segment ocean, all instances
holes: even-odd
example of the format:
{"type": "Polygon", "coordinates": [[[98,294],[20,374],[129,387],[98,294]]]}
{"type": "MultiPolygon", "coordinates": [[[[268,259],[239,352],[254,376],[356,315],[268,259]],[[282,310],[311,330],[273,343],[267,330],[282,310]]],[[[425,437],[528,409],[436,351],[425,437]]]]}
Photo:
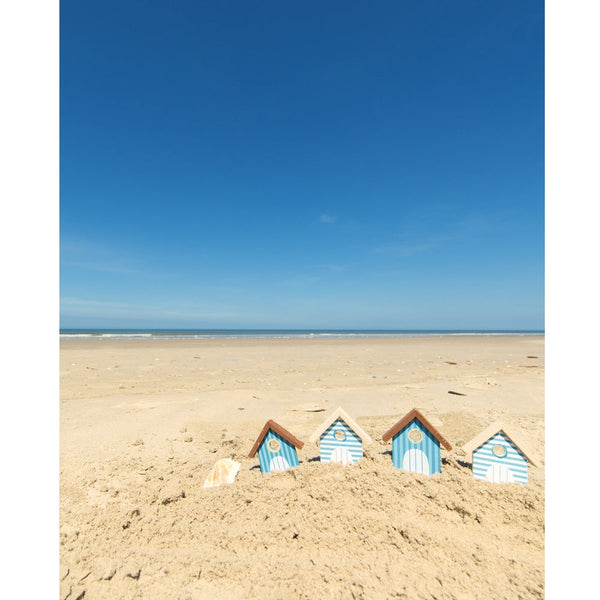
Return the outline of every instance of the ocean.
{"type": "Polygon", "coordinates": [[[380,330],[342,329],[141,329],[60,329],[60,339],[77,338],[97,338],[130,339],[139,338],[162,339],[211,339],[262,338],[266,339],[289,338],[349,338],[372,337],[413,337],[442,336],[473,336],[492,335],[496,336],[517,335],[544,335],[544,331],[538,330],[380,330]]]}

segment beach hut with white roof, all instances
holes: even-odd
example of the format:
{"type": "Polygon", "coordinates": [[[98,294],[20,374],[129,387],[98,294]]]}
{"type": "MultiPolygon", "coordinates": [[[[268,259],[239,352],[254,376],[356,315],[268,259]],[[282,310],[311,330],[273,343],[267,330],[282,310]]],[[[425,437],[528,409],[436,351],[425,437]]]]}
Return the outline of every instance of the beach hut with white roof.
{"type": "Polygon", "coordinates": [[[485,480],[496,483],[510,483],[514,482],[526,484],[528,480],[528,463],[537,466],[537,462],[533,455],[514,431],[510,430],[501,421],[496,421],[461,448],[468,455],[472,455],[473,476],[477,479],[485,480]]]}
{"type": "Polygon", "coordinates": [[[363,457],[363,446],[372,443],[372,438],[339,406],[319,427],[309,438],[312,443],[319,443],[321,462],[340,462],[346,465],[356,462],[363,457]]]}

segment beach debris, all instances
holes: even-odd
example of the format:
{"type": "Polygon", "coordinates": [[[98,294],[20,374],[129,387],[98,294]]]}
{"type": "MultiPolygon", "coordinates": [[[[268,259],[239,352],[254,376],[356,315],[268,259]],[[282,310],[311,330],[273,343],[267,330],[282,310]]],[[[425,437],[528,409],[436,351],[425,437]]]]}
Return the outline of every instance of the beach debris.
{"type": "Polygon", "coordinates": [[[139,446],[144,445],[144,441],[141,438],[137,438],[132,444],[134,446],[139,446]]]}
{"type": "Polygon", "coordinates": [[[392,461],[395,468],[428,475],[441,472],[441,466],[440,443],[446,450],[450,451],[452,447],[436,428],[416,409],[413,409],[382,435],[382,440],[386,442],[392,439],[392,461]]]}
{"type": "Polygon", "coordinates": [[[97,579],[101,581],[104,580],[109,581],[113,578],[116,573],[118,566],[117,560],[112,559],[102,558],[95,562],[95,571],[97,574],[97,579]]]}
{"type": "Polygon", "coordinates": [[[540,358],[537,356],[528,355],[527,358],[534,359],[540,358]]]}
{"type": "Polygon", "coordinates": [[[355,463],[363,457],[363,444],[369,444],[373,441],[368,435],[342,408],[338,407],[319,427],[310,437],[310,441],[314,443],[319,442],[321,462],[340,462],[345,465],[355,463]]]}
{"type": "Polygon", "coordinates": [[[126,566],[124,570],[124,577],[129,577],[133,579],[139,579],[141,573],[141,569],[136,562],[130,561],[126,566]]]}
{"type": "Polygon", "coordinates": [[[452,365],[457,365],[457,363],[456,362],[448,361],[443,361],[447,364],[452,365]]]}
{"type": "Polygon", "coordinates": [[[464,453],[472,456],[472,466],[474,478],[496,483],[517,483],[526,484],[528,480],[528,461],[536,467],[536,461],[531,453],[522,443],[512,430],[508,431],[501,421],[496,421],[469,442],[461,447],[464,453]]]}
{"type": "Polygon", "coordinates": [[[180,500],[186,497],[185,491],[183,490],[175,484],[174,484],[161,491],[161,496],[160,503],[163,505],[167,505],[180,500]]]}
{"type": "Polygon", "coordinates": [[[193,441],[193,437],[190,435],[188,434],[183,437],[183,441],[188,443],[193,441]]]}
{"type": "Polygon", "coordinates": [[[262,473],[269,473],[272,471],[284,471],[288,469],[299,465],[296,448],[301,449],[305,444],[280,425],[270,419],[266,423],[261,431],[250,452],[248,457],[253,458],[258,452],[260,468],[262,473]]]}
{"type": "Polygon", "coordinates": [[[78,581],[78,583],[82,583],[91,573],[92,572],[88,570],[82,575],[78,581]]]}
{"type": "Polygon", "coordinates": [[[208,488],[217,487],[223,484],[229,484],[233,483],[238,472],[241,466],[241,464],[228,458],[217,460],[212,468],[204,483],[204,489],[208,488]]]}
{"type": "Polygon", "coordinates": [[[84,597],[86,592],[85,589],[80,586],[73,587],[69,586],[68,592],[65,585],[61,584],[60,589],[60,598],[64,600],[82,600],[84,597]]]}
{"type": "Polygon", "coordinates": [[[447,392],[450,394],[461,396],[466,396],[466,394],[450,390],[447,392]]]}
{"type": "Polygon", "coordinates": [[[295,412],[299,411],[308,412],[322,412],[326,410],[316,403],[309,403],[305,404],[299,405],[294,408],[289,409],[290,411],[295,412]]]}

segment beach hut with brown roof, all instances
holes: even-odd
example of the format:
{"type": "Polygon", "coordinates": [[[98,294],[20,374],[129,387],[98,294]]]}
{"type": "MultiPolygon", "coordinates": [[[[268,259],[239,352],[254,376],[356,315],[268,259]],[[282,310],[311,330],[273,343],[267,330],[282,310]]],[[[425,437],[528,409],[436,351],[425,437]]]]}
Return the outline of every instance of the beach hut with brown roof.
{"type": "Polygon", "coordinates": [[[268,473],[272,471],[282,471],[299,464],[296,448],[301,449],[305,444],[280,425],[272,420],[268,420],[260,433],[249,454],[249,458],[253,458],[258,452],[260,467],[262,473],[268,473]]]}
{"type": "Polygon", "coordinates": [[[321,462],[341,462],[346,465],[356,462],[363,457],[363,445],[372,443],[372,438],[339,406],[319,427],[311,436],[310,441],[314,443],[319,442],[321,462]]]}
{"type": "Polygon", "coordinates": [[[528,480],[528,464],[537,465],[536,459],[517,434],[508,428],[501,421],[496,421],[461,448],[468,455],[472,455],[473,476],[477,479],[485,480],[496,483],[513,482],[526,484],[528,480]]]}
{"type": "Polygon", "coordinates": [[[441,434],[417,409],[413,409],[388,430],[381,438],[386,442],[392,439],[392,459],[394,467],[428,475],[441,472],[441,463],[440,444],[447,450],[451,450],[451,445],[441,434]]]}

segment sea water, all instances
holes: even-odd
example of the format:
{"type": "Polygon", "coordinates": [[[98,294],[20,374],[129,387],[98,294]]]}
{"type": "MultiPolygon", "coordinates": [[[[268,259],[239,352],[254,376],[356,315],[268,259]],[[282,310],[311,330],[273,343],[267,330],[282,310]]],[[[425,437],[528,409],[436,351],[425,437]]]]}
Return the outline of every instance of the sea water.
{"type": "Polygon", "coordinates": [[[262,338],[266,339],[289,338],[347,338],[374,337],[416,337],[439,336],[485,336],[544,335],[544,331],[530,330],[387,330],[335,329],[60,329],[60,339],[80,338],[133,339],[139,338],[156,339],[213,339],[262,338]]]}

